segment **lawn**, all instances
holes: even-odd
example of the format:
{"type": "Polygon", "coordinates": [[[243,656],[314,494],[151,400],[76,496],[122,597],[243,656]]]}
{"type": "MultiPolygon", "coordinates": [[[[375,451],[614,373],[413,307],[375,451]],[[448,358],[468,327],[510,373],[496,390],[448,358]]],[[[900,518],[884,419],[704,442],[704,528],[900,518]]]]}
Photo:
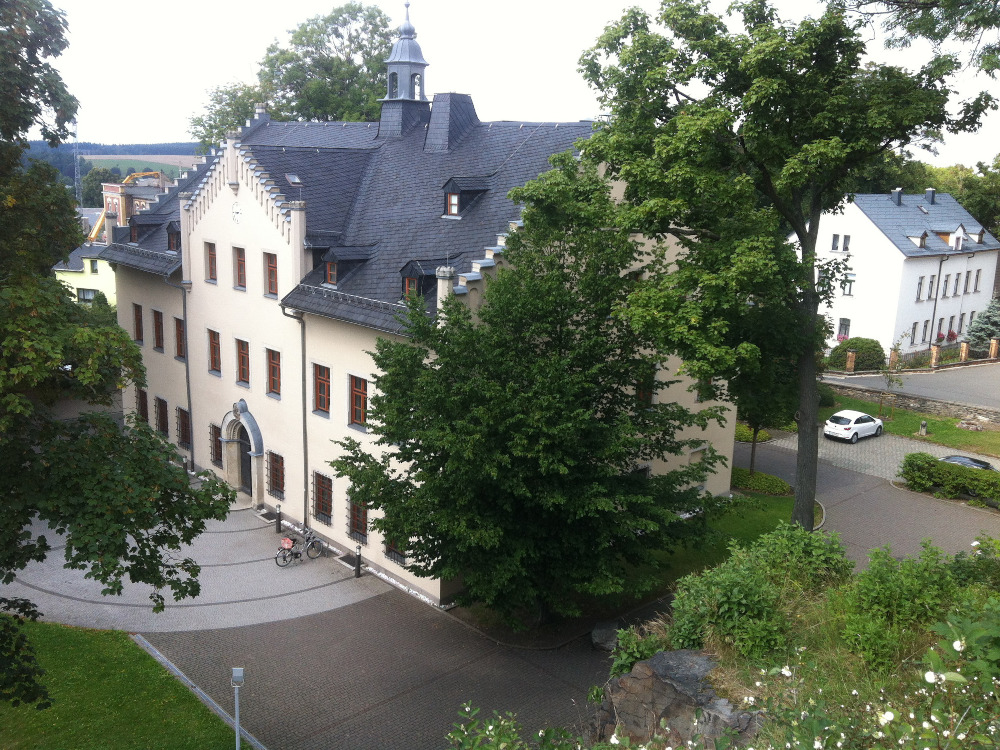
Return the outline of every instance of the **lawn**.
{"type": "Polygon", "coordinates": [[[659,560],[666,565],[664,569],[664,587],[671,587],[676,580],[688,574],[722,562],[728,555],[728,545],[734,541],[745,544],[772,530],[781,522],[790,522],[794,498],[790,496],[777,497],[760,494],[744,493],[747,499],[746,504],[709,523],[714,533],[708,542],[692,548],[660,553],[659,560]]]}
{"type": "Polygon", "coordinates": [[[235,732],[123,632],[90,630],[45,623],[27,623],[25,628],[47,673],[44,680],[50,692],[53,707],[40,711],[27,705],[14,708],[0,702],[0,746],[6,750],[50,749],[55,750],[144,750],[153,747],[164,750],[218,750],[234,747],[235,732]]]}
{"type": "MultiPolygon", "coordinates": [[[[958,450],[1000,457],[1000,432],[988,430],[977,432],[961,429],[956,426],[959,419],[941,417],[884,406],[882,419],[887,433],[938,444],[958,450]],[[927,437],[921,437],[918,433],[922,419],[927,421],[927,437]]],[[[879,412],[879,403],[843,396],[838,394],[836,398],[836,407],[820,408],[819,419],[824,421],[832,414],[842,409],[851,409],[865,412],[877,416],[879,412]]]]}

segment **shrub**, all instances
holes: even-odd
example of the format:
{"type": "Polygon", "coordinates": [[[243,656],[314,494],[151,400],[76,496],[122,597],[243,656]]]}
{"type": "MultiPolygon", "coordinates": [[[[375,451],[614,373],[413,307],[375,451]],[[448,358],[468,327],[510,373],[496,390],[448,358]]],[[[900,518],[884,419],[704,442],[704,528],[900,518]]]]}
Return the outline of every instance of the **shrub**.
{"type": "Polygon", "coordinates": [[[824,408],[836,406],[835,393],[832,387],[825,383],[819,383],[817,387],[819,394],[819,406],[824,408]]]}
{"type": "Polygon", "coordinates": [[[780,590],[759,567],[746,564],[745,559],[731,559],[700,574],[689,575],[679,580],[672,606],[673,620],[668,634],[673,648],[702,648],[710,638],[727,645],[743,657],[757,661],[780,646],[787,624],[779,606],[780,590]]]}
{"type": "Polygon", "coordinates": [[[855,371],[878,370],[884,367],[886,363],[886,355],[881,345],[877,340],[859,337],[854,337],[840,343],[832,350],[828,360],[829,368],[836,370],[845,370],[847,365],[847,349],[856,349],[855,371]]]}
{"type": "Polygon", "coordinates": [[[842,601],[845,613],[844,639],[872,668],[883,671],[893,668],[909,645],[908,633],[912,634],[914,626],[925,625],[940,618],[954,599],[957,587],[948,562],[937,548],[924,541],[919,558],[894,559],[888,547],[870,551],[868,568],[859,573],[843,593],[842,601]]]}
{"type": "Polygon", "coordinates": [[[648,659],[660,651],[668,648],[670,644],[666,638],[658,634],[649,632],[641,633],[635,626],[618,630],[618,641],[612,653],[613,662],[610,671],[610,677],[616,677],[629,673],[637,662],[648,659]]]}
{"type": "Polygon", "coordinates": [[[907,455],[902,462],[899,474],[912,490],[924,492],[934,489],[944,497],[956,498],[964,494],[976,498],[979,505],[988,505],[995,508],[1000,506],[1000,472],[996,472],[970,468],[941,461],[929,454],[920,452],[907,455]]]}
{"type": "Polygon", "coordinates": [[[748,548],[735,553],[750,558],[750,562],[764,570],[775,583],[793,582],[806,589],[814,590],[840,584],[847,580],[854,568],[854,563],[846,557],[846,552],[837,535],[808,531],[797,525],[782,522],[776,529],[761,536],[748,548]]]}
{"type": "MultiPolygon", "coordinates": [[[[742,423],[737,423],[735,427],[735,440],[741,442],[752,442],[753,438],[753,432],[752,428],[742,423]]],[[[771,440],[771,435],[764,429],[758,430],[757,442],[765,442],[771,440]]]]}
{"type": "Polygon", "coordinates": [[[731,483],[734,488],[771,495],[786,495],[791,494],[792,490],[791,486],[779,477],[761,472],[755,472],[752,476],[747,468],[733,467],[732,472],[731,483]]]}

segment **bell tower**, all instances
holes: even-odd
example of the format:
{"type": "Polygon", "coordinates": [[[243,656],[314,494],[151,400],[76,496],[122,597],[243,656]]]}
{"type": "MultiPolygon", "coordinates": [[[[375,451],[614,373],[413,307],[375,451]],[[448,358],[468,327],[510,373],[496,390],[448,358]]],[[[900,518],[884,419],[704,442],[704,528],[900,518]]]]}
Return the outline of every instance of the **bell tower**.
{"type": "Polygon", "coordinates": [[[409,4],[407,0],[405,21],[399,28],[399,39],[395,42],[387,62],[387,91],[382,103],[379,138],[398,137],[415,125],[425,123],[429,117],[430,103],[426,96],[424,75],[427,63],[415,38],[416,32],[409,18],[409,4]]]}

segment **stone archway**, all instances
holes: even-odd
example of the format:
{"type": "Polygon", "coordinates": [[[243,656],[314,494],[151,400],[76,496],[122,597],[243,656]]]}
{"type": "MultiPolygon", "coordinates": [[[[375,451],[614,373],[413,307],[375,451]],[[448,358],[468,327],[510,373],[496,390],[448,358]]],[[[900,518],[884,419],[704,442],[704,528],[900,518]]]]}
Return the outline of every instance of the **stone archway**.
{"type": "Polygon", "coordinates": [[[261,430],[244,399],[235,403],[222,422],[222,435],[224,455],[225,479],[231,486],[239,488],[240,492],[249,495],[255,505],[258,501],[263,474],[263,443],[261,430]]]}

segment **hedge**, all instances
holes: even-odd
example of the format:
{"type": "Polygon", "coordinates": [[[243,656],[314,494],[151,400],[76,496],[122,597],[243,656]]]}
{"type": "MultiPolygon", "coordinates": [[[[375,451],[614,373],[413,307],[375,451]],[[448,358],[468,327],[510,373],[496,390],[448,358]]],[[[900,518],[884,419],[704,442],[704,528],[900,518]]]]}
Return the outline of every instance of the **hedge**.
{"type": "MultiPolygon", "coordinates": [[[[741,442],[752,442],[753,438],[753,429],[742,423],[735,424],[735,440],[741,442]]],[[[758,431],[757,442],[767,442],[773,438],[765,428],[758,431]]]]}
{"type": "Polygon", "coordinates": [[[828,365],[832,370],[846,370],[847,356],[847,349],[856,349],[855,366],[855,371],[872,371],[882,369],[886,364],[886,356],[883,348],[877,340],[860,337],[854,337],[840,343],[831,351],[828,360],[828,365]]]}
{"type": "Polygon", "coordinates": [[[756,472],[751,476],[749,469],[733,467],[731,477],[731,484],[734,488],[771,495],[789,495],[792,491],[791,486],[779,477],[761,472],[756,472]]]}
{"type": "Polygon", "coordinates": [[[973,498],[971,504],[1000,508],[1000,472],[970,468],[942,461],[927,453],[918,452],[907,455],[902,462],[899,474],[906,482],[909,488],[921,492],[932,491],[941,496],[954,499],[964,494],[973,498]]]}

